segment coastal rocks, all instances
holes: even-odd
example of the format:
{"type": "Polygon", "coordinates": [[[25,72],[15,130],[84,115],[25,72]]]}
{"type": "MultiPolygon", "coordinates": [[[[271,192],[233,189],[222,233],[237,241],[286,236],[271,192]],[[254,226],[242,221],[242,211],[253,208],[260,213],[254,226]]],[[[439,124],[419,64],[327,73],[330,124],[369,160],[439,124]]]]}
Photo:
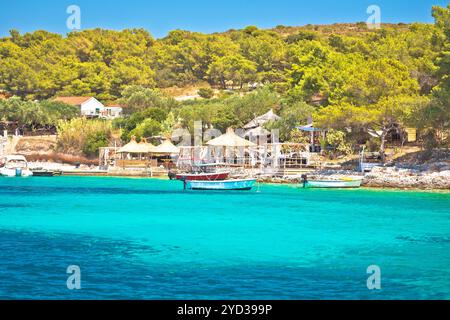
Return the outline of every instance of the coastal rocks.
{"type": "Polygon", "coordinates": [[[377,167],[370,173],[366,175],[363,182],[363,186],[368,187],[395,188],[424,189],[435,189],[450,190],[450,171],[425,171],[427,172],[411,169],[404,169],[393,167],[377,167]]]}
{"type": "MultiPolygon", "coordinates": [[[[383,188],[414,189],[433,190],[450,190],[450,170],[443,170],[445,166],[440,166],[440,171],[422,171],[418,168],[410,169],[395,167],[375,167],[372,172],[365,175],[354,171],[334,170],[327,170],[308,173],[308,179],[313,180],[339,180],[345,178],[363,179],[362,187],[383,188]]],[[[296,176],[274,177],[261,177],[257,180],[262,183],[285,184],[297,184],[302,182],[301,174],[296,176]]]]}

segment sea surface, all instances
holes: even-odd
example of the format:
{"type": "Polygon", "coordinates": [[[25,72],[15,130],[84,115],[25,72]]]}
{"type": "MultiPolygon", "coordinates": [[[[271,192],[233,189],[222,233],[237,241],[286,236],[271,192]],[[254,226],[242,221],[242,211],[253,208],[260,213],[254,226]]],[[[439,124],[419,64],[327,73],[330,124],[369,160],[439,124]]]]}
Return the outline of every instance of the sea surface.
{"type": "Polygon", "coordinates": [[[66,177],[36,178],[0,178],[0,299],[450,299],[450,193],[442,193],[384,190],[305,190],[292,186],[259,185],[251,192],[213,192],[183,191],[182,182],[158,180],[86,177],[66,177]],[[81,290],[68,290],[68,266],[79,266],[81,274],[81,290]],[[381,269],[381,289],[369,290],[367,268],[374,265],[381,269]]]}

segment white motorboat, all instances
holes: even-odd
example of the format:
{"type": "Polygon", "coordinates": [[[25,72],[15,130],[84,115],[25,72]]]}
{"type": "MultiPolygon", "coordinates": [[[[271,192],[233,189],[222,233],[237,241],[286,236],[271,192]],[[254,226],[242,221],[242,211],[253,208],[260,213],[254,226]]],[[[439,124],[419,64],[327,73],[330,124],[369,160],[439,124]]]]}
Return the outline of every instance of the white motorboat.
{"type": "Polygon", "coordinates": [[[0,160],[0,175],[8,177],[28,177],[33,175],[32,171],[28,167],[27,161],[25,157],[20,155],[7,155],[0,160]]]}
{"type": "Polygon", "coordinates": [[[341,179],[335,180],[309,180],[307,175],[302,175],[302,183],[304,188],[360,188],[362,184],[363,180],[362,178],[356,178],[346,177],[341,179]]]}

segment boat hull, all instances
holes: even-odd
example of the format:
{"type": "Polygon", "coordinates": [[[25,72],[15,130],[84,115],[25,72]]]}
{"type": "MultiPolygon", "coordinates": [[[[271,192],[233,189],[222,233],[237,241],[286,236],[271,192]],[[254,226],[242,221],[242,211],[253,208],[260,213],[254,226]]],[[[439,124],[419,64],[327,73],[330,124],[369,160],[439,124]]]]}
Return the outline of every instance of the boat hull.
{"type": "Polygon", "coordinates": [[[29,169],[13,168],[3,168],[0,170],[0,174],[1,176],[10,177],[28,177],[33,175],[33,174],[29,169]]]}
{"type": "Polygon", "coordinates": [[[180,174],[176,175],[176,179],[178,180],[197,181],[210,181],[225,180],[229,177],[230,173],[231,172],[222,172],[220,173],[212,173],[192,174],[180,174]]]}
{"type": "Polygon", "coordinates": [[[305,188],[360,188],[362,183],[362,180],[339,180],[333,181],[329,180],[331,181],[309,181],[305,183],[305,188]]]}
{"type": "Polygon", "coordinates": [[[211,190],[221,191],[244,190],[251,190],[254,186],[256,182],[256,179],[244,179],[242,180],[236,180],[214,181],[185,181],[185,188],[191,190],[211,190]]]}
{"type": "Polygon", "coordinates": [[[33,171],[32,172],[34,177],[53,177],[58,174],[61,174],[59,173],[54,171],[40,170],[35,170],[33,171]]]}

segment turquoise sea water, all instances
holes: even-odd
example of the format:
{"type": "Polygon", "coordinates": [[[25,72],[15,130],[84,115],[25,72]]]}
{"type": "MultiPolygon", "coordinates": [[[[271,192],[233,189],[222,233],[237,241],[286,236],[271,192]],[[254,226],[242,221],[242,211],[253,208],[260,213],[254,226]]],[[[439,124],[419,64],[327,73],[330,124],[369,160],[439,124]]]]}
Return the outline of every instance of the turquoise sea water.
{"type": "Polygon", "coordinates": [[[287,186],[262,185],[250,192],[202,192],[182,191],[182,182],[141,179],[57,177],[53,178],[0,178],[0,299],[293,299],[450,299],[450,193],[437,193],[367,190],[305,190],[287,186]],[[382,289],[374,292],[367,289],[367,268],[377,264],[382,270],[382,289]],[[78,265],[81,269],[81,290],[69,291],[66,286],[68,265],[78,265]]]}

